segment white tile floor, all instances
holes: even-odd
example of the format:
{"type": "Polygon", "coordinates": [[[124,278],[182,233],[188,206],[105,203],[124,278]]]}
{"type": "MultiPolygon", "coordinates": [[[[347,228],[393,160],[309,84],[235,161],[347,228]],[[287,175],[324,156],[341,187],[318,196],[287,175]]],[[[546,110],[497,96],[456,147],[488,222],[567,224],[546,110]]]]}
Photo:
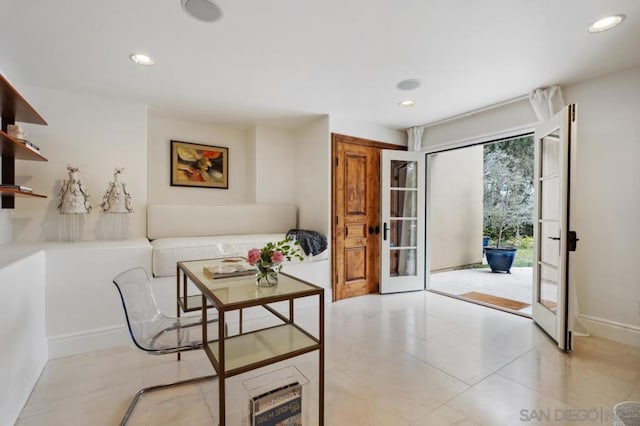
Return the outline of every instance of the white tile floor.
{"type": "MultiPolygon", "coordinates": [[[[456,425],[573,424],[613,424],[612,418],[590,422],[554,420],[568,417],[578,409],[610,409],[617,402],[640,397],[640,349],[594,338],[579,338],[575,352],[568,355],[559,352],[551,341],[528,319],[426,292],[393,295],[371,295],[338,302],[327,307],[326,330],[326,425],[456,425]],[[537,421],[535,415],[543,416],[549,413],[550,421],[537,421]]],[[[211,373],[212,369],[201,351],[188,353],[179,364],[173,356],[149,356],[129,347],[119,347],[49,362],[20,417],[17,425],[113,425],[118,423],[135,391],[145,385],[211,373]]],[[[217,381],[158,392],[144,397],[133,414],[130,425],[217,425],[217,381]]],[[[229,425],[240,425],[246,398],[242,391],[242,382],[253,373],[230,379],[228,394],[229,425]]],[[[317,354],[309,354],[291,360],[311,381],[307,389],[314,400],[317,383],[317,354]]],[[[310,326],[317,315],[312,307],[297,312],[297,318],[310,326]]],[[[311,424],[317,424],[315,412],[310,415],[311,424]]],[[[270,365],[260,372],[279,367],[270,365]]]]}

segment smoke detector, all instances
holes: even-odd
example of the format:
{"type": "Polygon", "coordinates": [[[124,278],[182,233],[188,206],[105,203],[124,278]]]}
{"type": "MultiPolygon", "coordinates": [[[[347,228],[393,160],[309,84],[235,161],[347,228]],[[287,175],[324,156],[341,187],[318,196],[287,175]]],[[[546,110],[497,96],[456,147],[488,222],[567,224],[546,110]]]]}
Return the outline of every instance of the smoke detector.
{"type": "Polygon", "coordinates": [[[396,84],[396,87],[401,90],[408,91],[417,89],[420,85],[421,84],[420,80],[416,79],[407,79],[402,81],[401,81],[396,84]]]}
{"type": "Polygon", "coordinates": [[[222,11],[217,5],[208,0],[181,0],[181,5],[184,11],[194,18],[204,22],[214,22],[218,20],[222,17],[222,11]]]}

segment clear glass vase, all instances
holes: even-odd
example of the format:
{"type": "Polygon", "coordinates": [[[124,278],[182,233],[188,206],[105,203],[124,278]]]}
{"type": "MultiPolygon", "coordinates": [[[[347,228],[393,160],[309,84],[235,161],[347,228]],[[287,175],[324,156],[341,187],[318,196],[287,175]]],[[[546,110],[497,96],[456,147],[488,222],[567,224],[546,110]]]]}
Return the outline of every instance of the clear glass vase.
{"type": "Polygon", "coordinates": [[[269,287],[276,286],[278,283],[279,265],[267,264],[257,264],[256,281],[256,285],[262,287],[269,287]]]}

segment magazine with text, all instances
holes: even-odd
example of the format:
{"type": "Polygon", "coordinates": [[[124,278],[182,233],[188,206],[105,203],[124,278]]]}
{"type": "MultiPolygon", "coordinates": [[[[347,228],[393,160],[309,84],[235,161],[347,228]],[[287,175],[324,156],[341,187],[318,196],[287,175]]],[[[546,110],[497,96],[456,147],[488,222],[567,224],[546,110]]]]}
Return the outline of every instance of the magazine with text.
{"type": "Polygon", "coordinates": [[[302,386],[298,382],[289,384],[250,399],[251,426],[302,426],[302,386]]]}

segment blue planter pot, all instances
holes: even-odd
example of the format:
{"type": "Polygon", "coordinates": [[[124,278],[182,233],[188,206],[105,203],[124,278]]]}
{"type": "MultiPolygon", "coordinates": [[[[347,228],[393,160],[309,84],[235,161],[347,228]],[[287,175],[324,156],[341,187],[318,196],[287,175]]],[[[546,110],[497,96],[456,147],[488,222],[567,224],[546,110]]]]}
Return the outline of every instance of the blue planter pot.
{"type": "Polygon", "coordinates": [[[483,236],[482,239],[482,247],[485,248],[488,246],[490,239],[490,237],[488,236],[483,236]]]}
{"type": "Polygon", "coordinates": [[[517,248],[490,248],[486,247],[485,250],[487,261],[490,267],[492,272],[505,272],[510,273],[510,269],[513,263],[517,248]]]}

